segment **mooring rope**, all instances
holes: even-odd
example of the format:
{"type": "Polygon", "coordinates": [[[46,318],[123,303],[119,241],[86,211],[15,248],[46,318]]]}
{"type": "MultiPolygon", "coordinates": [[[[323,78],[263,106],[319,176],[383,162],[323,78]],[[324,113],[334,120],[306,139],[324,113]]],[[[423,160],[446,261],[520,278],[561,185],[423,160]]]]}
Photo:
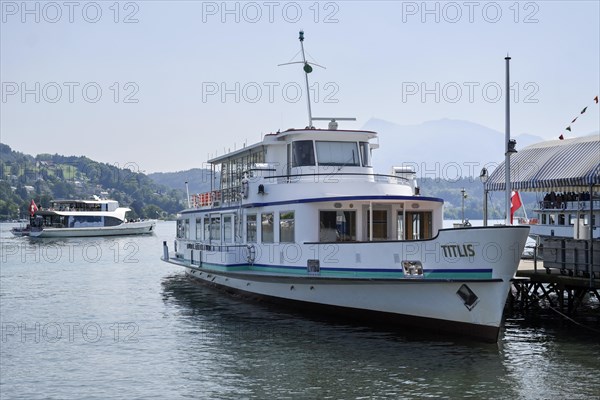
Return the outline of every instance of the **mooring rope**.
{"type": "MultiPolygon", "coordinates": [[[[596,333],[600,334],[600,330],[591,327],[583,324],[579,322],[568,316],[552,306],[553,305],[548,305],[548,308],[574,324],[581,327],[589,330],[595,333],[596,333]]],[[[532,292],[531,295],[533,296],[539,301],[543,300],[543,298],[539,297],[536,292],[532,292]]]]}

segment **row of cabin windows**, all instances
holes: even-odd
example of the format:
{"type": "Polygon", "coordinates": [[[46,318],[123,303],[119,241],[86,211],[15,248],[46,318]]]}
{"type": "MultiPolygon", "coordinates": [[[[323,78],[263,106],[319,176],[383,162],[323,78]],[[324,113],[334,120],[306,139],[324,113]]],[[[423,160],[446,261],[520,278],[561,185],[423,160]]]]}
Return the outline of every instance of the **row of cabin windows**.
{"type": "MultiPolygon", "coordinates": [[[[541,214],[541,225],[557,225],[561,226],[568,225],[572,226],[576,223],[577,219],[577,214],[563,214],[561,213],[557,214],[551,213],[553,214],[541,214]]],[[[580,219],[584,221],[584,225],[588,225],[589,215],[585,214],[581,214],[580,219]]],[[[595,215],[592,216],[593,225],[595,225],[595,215]]]]}
{"type": "MultiPolygon", "coordinates": [[[[250,243],[256,243],[258,239],[257,235],[258,221],[260,217],[260,221],[261,243],[274,243],[275,239],[274,230],[275,221],[274,220],[275,213],[263,213],[261,214],[251,214],[247,215],[246,224],[246,241],[250,243]]],[[[284,243],[291,243],[295,242],[295,220],[293,211],[285,211],[279,213],[279,242],[284,243]]]]}
{"type": "Polygon", "coordinates": [[[370,154],[368,142],[357,142],[324,141],[300,140],[292,142],[291,155],[292,167],[315,166],[317,162],[321,166],[362,166],[366,167],[370,166],[370,154]]]}
{"type": "MultiPolygon", "coordinates": [[[[213,241],[221,241],[224,243],[233,243],[240,237],[236,237],[236,230],[235,219],[233,215],[223,215],[219,214],[196,218],[196,240],[213,241]]],[[[257,223],[260,219],[261,242],[265,243],[274,243],[275,239],[274,230],[274,222],[275,213],[252,214],[246,216],[246,241],[252,243],[257,243],[257,223]]],[[[293,243],[295,240],[295,218],[294,211],[285,211],[279,213],[279,242],[286,243],[293,243]]],[[[177,238],[183,238],[190,239],[190,219],[177,220],[177,238]]]]}
{"type": "Polygon", "coordinates": [[[40,216],[35,218],[34,226],[44,226],[77,228],[92,227],[107,227],[120,225],[124,222],[116,217],[104,216],[72,216],[50,215],[40,216]]]}
{"type": "MultiPolygon", "coordinates": [[[[396,232],[390,233],[391,223],[388,210],[372,210],[373,224],[370,223],[371,213],[367,212],[366,217],[367,237],[371,237],[375,240],[418,240],[431,238],[433,234],[433,220],[431,211],[417,212],[398,212],[396,216],[396,232]]],[[[341,242],[357,240],[357,211],[319,211],[319,242],[341,242]]],[[[234,215],[223,215],[219,214],[196,219],[196,240],[213,241],[221,241],[225,243],[233,243],[241,238],[236,235],[236,227],[234,215]]],[[[246,215],[246,243],[257,243],[259,239],[258,233],[260,228],[260,242],[265,243],[275,243],[275,212],[251,214],[246,215]]],[[[279,243],[295,243],[295,216],[294,211],[284,211],[278,213],[279,237],[279,243]]],[[[189,219],[178,220],[178,238],[190,238],[189,219]]]]}
{"type": "MultiPolygon", "coordinates": [[[[432,213],[428,211],[420,212],[398,212],[396,216],[396,229],[395,236],[390,230],[392,221],[388,218],[389,210],[376,209],[372,211],[373,220],[372,225],[370,221],[372,215],[367,210],[366,217],[366,229],[367,237],[376,240],[387,240],[391,239],[402,240],[418,240],[431,238],[433,234],[433,224],[432,213]]],[[[319,218],[319,241],[324,242],[336,242],[357,241],[357,222],[356,211],[340,211],[320,211],[319,218]]]]}

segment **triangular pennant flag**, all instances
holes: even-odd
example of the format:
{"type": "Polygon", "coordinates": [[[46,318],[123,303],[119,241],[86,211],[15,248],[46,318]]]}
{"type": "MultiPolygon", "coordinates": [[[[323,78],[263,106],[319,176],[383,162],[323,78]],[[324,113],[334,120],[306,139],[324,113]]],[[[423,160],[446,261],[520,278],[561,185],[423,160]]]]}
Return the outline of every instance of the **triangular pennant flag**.
{"type": "Polygon", "coordinates": [[[571,132],[571,128],[569,125],[566,129],[566,130],[571,132]]]}
{"type": "Polygon", "coordinates": [[[577,119],[579,117],[577,117],[571,121],[573,122],[571,123],[574,123],[577,119]]]}
{"type": "Polygon", "coordinates": [[[564,136],[562,134],[559,136],[559,140],[564,140],[564,136]]]}
{"type": "Polygon", "coordinates": [[[587,109],[587,107],[585,107],[581,112],[581,114],[585,113],[585,112],[587,109]]]}
{"type": "Polygon", "coordinates": [[[595,103],[598,104],[599,98],[598,100],[598,96],[597,95],[594,99],[595,103]]]}

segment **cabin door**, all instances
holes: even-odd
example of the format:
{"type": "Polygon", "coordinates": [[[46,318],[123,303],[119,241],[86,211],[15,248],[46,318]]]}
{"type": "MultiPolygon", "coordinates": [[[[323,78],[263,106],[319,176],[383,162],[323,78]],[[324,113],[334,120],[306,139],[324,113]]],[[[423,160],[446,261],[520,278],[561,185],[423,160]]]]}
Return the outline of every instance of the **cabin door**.
{"type": "Polygon", "coordinates": [[[406,215],[405,227],[406,231],[406,240],[417,240],[428,239],[432,237],[432,212],[408,212],[407,210],[406,215]]]}
{"type": "Polygon", "coordinates": [[[373,220],[372,225],[370,218],[371,213],[368,206],[365,211],[366,215],[365,219],[366,223],[366,240],[369,240],[371,236],[371,226],[372,228],[372,236],[373,240],[385,240],[389,239],[389,225],[388,216],[390,213],[388,209],[383,209],[380,207],[375,208],[372,210],[373,220]]]}

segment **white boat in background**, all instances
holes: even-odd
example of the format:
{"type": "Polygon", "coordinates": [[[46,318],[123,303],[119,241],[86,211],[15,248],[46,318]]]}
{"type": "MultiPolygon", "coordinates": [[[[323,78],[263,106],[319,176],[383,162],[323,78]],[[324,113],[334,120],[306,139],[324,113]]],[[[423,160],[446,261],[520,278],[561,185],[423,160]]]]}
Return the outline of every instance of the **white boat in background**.
{"type": "Polygon", "coordinates": [[[576,193],[572,192],[564,193],[558,193],[550,192],[545,195],[543,200],[538,202],[538,206],[534,211],[537,215],[536,219],[528,221],[531,225],[531,234],[546,237],[585,239],[590,239],[590,212],[592,216],[591,220],[592,226],[593,239],[600,239],[600,229],[597,229],[600,223],[600,201],[599,197],[589,198],[596,195],[590,192],[576,193]]]}
{"type": "MultiPolygon", "coordinates": [[[[427,328],[431,331],[449,333],[494,343],[498,338],[506,300],[529,230],[527,226],[466,227],[443,229],[443,199],[419,195],[414,170],[393,167],[390,175],[376,174],[372,166],[372,151],[378,148],[377,133],[371,131],[338,129],[337,118],[332,118],[327,129],[317,129],[312,125],[313,119],[309,109],[309,127],[267,134],[262,141],[210,160],[214,172],[220,174],[220,185],[209,192],[191,196],[190,207],[179,214],[173,252],[163,243],[163,260],[184,267],[187,274],[194,279],[251,297],[372,321],[388,326],[400,324],[427,328]]],[[[305,72],[310,72],[310,66],[303,60],[305,72]]]]}
{"type": "Polygon", "coordinates": [[[43,238],[108,236],[149,234],[153,233],[156,224],[155,220],[131,221],[126,220],[126,213],[131,209],[124,207],[120,207],[116,200],[103,200],[96,198],[92,200],[56,200],[51,202],[51,208],[35,211],[29,231],[29,236],[43,238]]]}

